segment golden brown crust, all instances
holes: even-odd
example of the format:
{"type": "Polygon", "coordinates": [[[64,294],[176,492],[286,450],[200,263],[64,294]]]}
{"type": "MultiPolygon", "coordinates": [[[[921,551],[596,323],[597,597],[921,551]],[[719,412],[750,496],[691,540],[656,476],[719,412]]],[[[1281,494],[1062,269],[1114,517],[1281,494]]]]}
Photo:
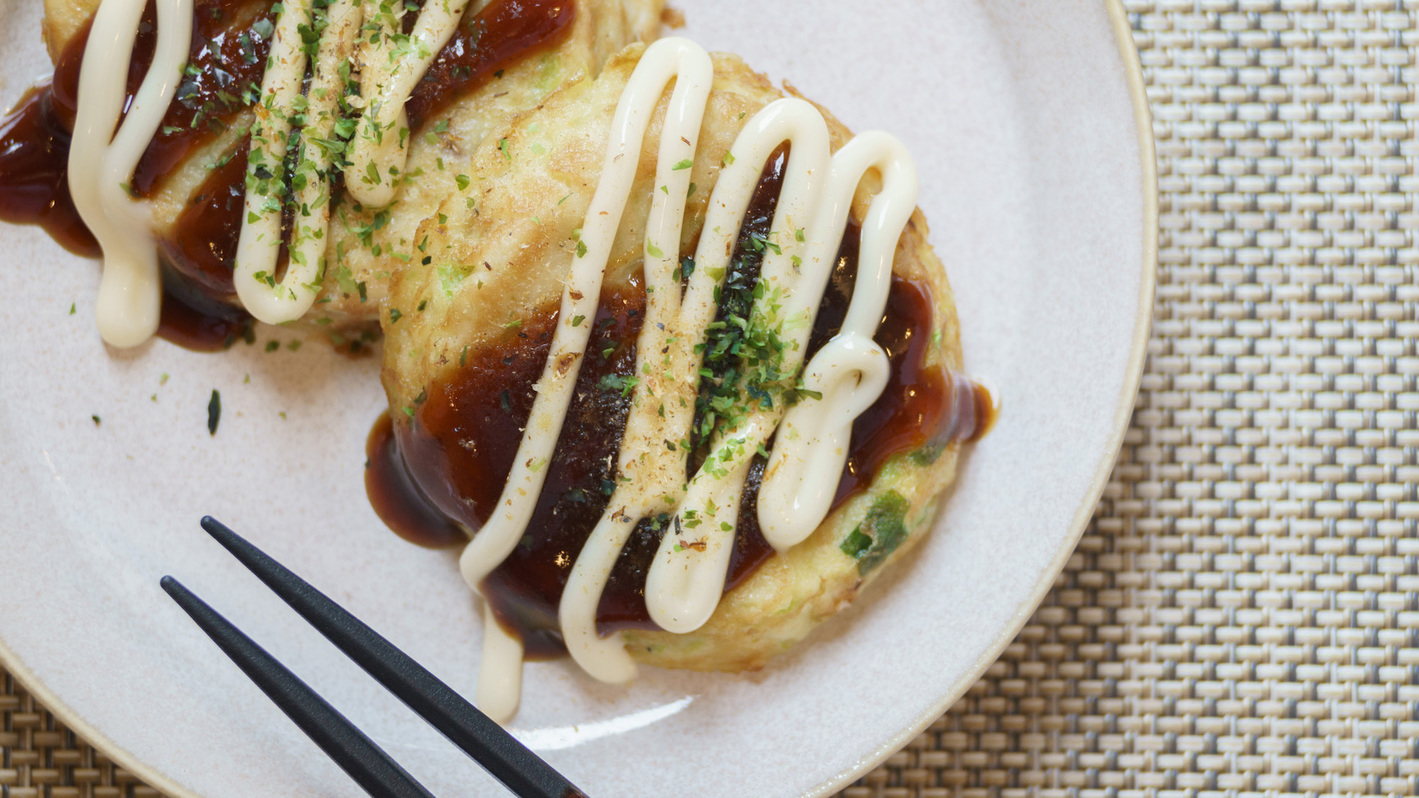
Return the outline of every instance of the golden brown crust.
{"type": "MultiPolygon", "coordinates": [[[[400,309],[398,322],[383,317],[386,339],[383,378],[391,407],[408,407],[429,385],[456,367],[464,347],[478,348],[500,338],[509,320],[558,300],[576,245],[575,229],[581,226],[600,174],[612,113],[643,48],[633,46],[610,63],[596,80],[566,86],[489,138],[471,154],[469,190],[446,199],[437,218],[425,222],[419,236],[428,236],[430,264],[410,266],[394,279],[388,307],[400,309]]],[[[626,632],[628,648],[639,661],[667,667],[734,671],[759,668],[848,604],[883,568],[860,572],[858,560],[843,552],[840,545],[889,490],[902,496],[907,537],[883,562],[899,560],[928,530],[940,495],[953,479],[960,446],[953,445],[929,463],[905,455],[887,463],[869,490],[843,504],[807,541],[769,560],[727,595],[705,627],[686,635],[644,631],[626,632]]],[[[734,56],[716,54],[714,84],[691,177],[698,189],[691,197],[680,248],[683,255],[692,253],[723,158],[747,118],[784,94],[734,56]]],[[[958,323],[944,269],[927,243],[927,224],[918,210],[898,244],[894,271],[930,286],[940,345],[931,347],[927,363],[961,368],[958,323]]],[[[654,185],[655,154],[667,100],[663,98],[645,137],[637,177],[613,247],[606,279],[612,285],[623,281],[640,267],[645,219],[654,185]]],[[[869,178],[854,200],[853,216],[861,219],[876,187],[869,178]]],[[[827,114],[835,150],[852,135],[835,117],[827,114]]]]}
{"type": "Polygon", "coordinates": [[[100,0],[45,0],[45,10],[43,28],[43,35],[51,61],[56,63],[69,41],[87,22],[97,10],[100,0]]]}

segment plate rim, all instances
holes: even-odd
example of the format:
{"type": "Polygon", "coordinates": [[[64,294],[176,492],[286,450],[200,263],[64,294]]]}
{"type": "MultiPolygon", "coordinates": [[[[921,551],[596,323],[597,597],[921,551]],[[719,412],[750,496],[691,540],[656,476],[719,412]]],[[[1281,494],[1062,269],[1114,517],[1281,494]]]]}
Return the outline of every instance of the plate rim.
{"type": "Polygon", "coordinates": [[[1159,203],[1156,145],[1140,55],[1135,44],[1123,0],[1103,0],[1121,58],[1140,148],[1143,208],[1141,281],[1128,367],[1120,393],[1110,439],[1095,470],[1093,480],[1070,523],[1069,533],[1025,600],[1017,606],[1011,623],[1002,628],[990,645],[955,684],[911,724],[882,744],[872,755],[802,794],[799,798],[822,798],[839,790],[882,763],[926,729],[966,692],[1003,653],[1045,598],[1077,546],[1110,479],[1131,420],[1141,382],[1151,330],[1158,271],[1159,203]]]}
{"type": "MultiPolygon", "coordinates": [[[[1000,655],[1039,606],[1076,547],[1111,476],[1129,425],[1141,381],[1152,321],[1158,266],[1159,206],[1156,148],[1141,59],[1134,43],[1123,0],[1103,0],[1121,58],[1140,147],[1143,198],[1142,275],[1129,360],[1105,456],[1096,467],[1093,480],[1070,523],[1069,533],[1025,600],[1017,606],[1011,623],[1000,631],[989,646],[954,685],[914,721],[854,765],[801,794],[801,798],[821,798],[836,791],[878,765],[917,736],[967,691],[1000,655]]],[[[0,664],[24,690],[67,728],[128,772],[172,798],[204,798],[123,748],[80,715],[45,684],[0,637],[0,664]]]]}

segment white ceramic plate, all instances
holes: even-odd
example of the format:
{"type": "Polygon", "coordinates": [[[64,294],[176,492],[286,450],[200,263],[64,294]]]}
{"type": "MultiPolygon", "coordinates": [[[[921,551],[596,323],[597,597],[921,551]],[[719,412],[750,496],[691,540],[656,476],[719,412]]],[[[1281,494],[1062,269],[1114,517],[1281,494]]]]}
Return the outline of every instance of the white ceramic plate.
{"type": "MultiPolygon", "coordinates": [[[[756,675],[705,675],[649,670],[629,689],[600,685],[565,662],[530,664],[515,733],[593,795],[821,795],[841,786],[903,744],[947,706],[989,664],[1038,603],[1089,517],[1119,447],[1139,378],[1154,276],[1155,189],[1141,82],[1120,5],[1099,0],[901,0],[788,4],[766,13],[762,0],[681,0],[691,36],[790,81],[855,127],[893,130],[912,148],[924,178],[921,202],[957,293],[969,370],[991,380],[1005,400],[1000,423],[973,454],[931,540],[856,606],[795,651],[756,675]]],[[[382,404],[375,359],[353,362],[315,345],[275,354],[243,345],[222,356],[192,354],[158,341],[132,352],[105,351],[90,320],[99,269],[63,253],[36,228],[0,227],[0,551],[0,661],[67,724],[154,785],[178,796],[350,795],[358,790],[268,703],[157,588],[160,575],[176,574],[271,649],[439,794],[501,795],[495,783],[314,634],[198,529],[199,516],[214,513],[328,592],[467,695],[474,690],[480,624],[450,554],[415,549],[387,532],[370,510],[361,487],[365,435],[382,404]],[[216,387],[225,409],[217,436],[206,434],[206,405],[216,387]]],[[[48,67],[39,39],[39,0],[0,2],[0,103],[8,107],[48,67]]]]}

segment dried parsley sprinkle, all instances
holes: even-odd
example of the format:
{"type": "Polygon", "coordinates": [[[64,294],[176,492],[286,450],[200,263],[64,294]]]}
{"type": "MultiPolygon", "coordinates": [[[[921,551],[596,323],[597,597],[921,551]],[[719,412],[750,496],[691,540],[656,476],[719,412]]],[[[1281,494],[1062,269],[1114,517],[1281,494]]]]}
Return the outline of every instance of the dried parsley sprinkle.
{"type": "Polygon", "coordinates": [[[348,295],[357,293],[358,289],[352,273],[349,267],[345,265],[341,265],[337,270],[336,275],[337,284],[342,293],[348,295]]]}
{"type": "Polygon", "coordinates": [[[638,378],[621,376],[616,374],[606,374],[598,381],[598,387],[603,390],[614,391],[620,392],[623,397],[628,396],[634,388],[639,382],[638,378]]]}
{"type": "Polygon", "coordinates": [[[210,436],[215,436],[219,423],[221,415],[221,403],[220,394],[217,389],[213,389],[211,395],[207,409],[208,413],[207,426],[210,436]]]}
{"type": "Polygon", "coordinates": [[[683,159],[672,167],[672,171],[678,171],[691,168],[694,162],[690,159],[683,159]]]}

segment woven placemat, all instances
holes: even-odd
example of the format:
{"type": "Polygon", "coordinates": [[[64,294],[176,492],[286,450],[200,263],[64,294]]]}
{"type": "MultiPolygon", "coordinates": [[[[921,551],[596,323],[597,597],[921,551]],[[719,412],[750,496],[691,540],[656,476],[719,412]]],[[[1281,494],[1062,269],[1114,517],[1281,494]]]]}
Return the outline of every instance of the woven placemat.
{"type": "MultiPolygon", "coordinates": [[[[996,664],[949,712],[885,764],[845,791],[847,798],[1025,795],[1110,798],[1330,794],[1402,796],[1419,793],[1419,387],[1419,294],[1415,224],[1415,76],[1419,5],[1393,0],[1126,0],[1155,118],[1162,197],[1161,268],[1149,360],[1131,430],[1094,520],[1048,599],[996,664]]],[[[0,798],[157,795],[63,728],[0,671],[0,798]]]]}

